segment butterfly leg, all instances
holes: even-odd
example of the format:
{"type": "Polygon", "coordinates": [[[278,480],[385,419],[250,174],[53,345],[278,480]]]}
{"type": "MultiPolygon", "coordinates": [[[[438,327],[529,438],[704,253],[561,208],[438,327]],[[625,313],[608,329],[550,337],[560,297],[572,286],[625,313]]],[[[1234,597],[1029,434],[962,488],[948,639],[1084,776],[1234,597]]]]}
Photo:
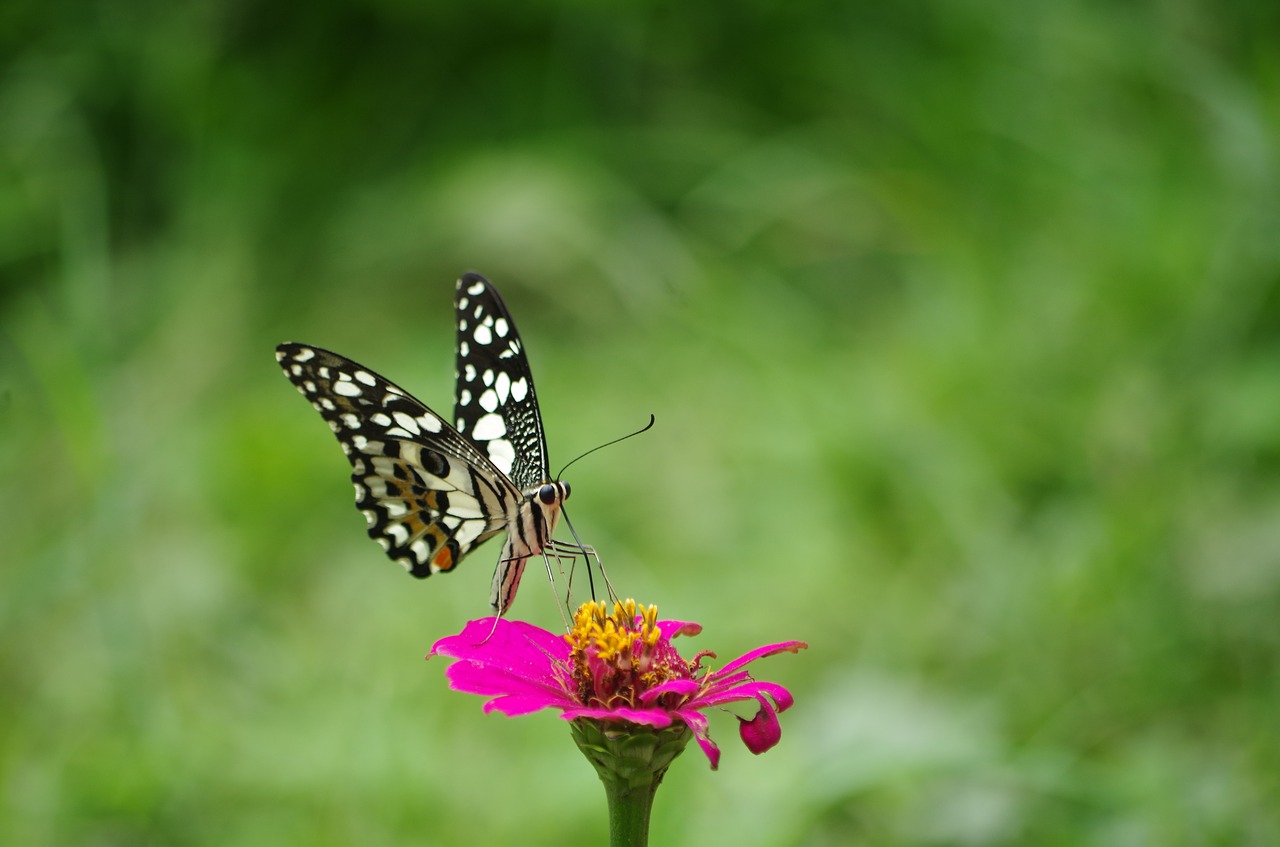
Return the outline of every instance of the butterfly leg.
{"type": "MultiPolygon", "coordinates": [[[[582,556],[587,565],[587,571],[590,591],[592,599],[596,599],[592,569],[592,560],[599,571],[605,582],[608,600],[617,601],[617,595],[609,579],[598,554],[593,546],[553,540],[549,546],[553,555],[559,560],[562,556],[567,557],[576,562],[577,556],[582,556]]],[[[571,568],[566,583],[566,593],[565,602],[568,606],[571,601],[573,568],[571,568]]]]}

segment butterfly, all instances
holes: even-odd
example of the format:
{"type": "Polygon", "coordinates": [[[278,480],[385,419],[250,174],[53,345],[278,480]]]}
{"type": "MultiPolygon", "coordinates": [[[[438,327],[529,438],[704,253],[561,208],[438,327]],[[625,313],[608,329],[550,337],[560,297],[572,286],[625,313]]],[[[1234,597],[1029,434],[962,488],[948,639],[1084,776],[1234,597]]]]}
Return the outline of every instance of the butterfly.
{"type": "Polygon", "coordinates": [[[594,554],[591,548],[554,541],[552,536],[571,486],[550,476],[544,432],[530,368],[515,323],[494,286],[480,274],[468,273],[458,279],[455,296],[457,334],[455,411],[453,425],[390,380],[345,357],[314,346],[290,342],[277,346],[276,357],[286,376],[329,424],[351,463],[356,505],[368,522],[368,533],[390,557],[418,579],[453,570],[468,553],[491,537],[507,533],[491,584],[490,605],[501,616],[512,606],[528,558],[541,553],[594,554]]]}

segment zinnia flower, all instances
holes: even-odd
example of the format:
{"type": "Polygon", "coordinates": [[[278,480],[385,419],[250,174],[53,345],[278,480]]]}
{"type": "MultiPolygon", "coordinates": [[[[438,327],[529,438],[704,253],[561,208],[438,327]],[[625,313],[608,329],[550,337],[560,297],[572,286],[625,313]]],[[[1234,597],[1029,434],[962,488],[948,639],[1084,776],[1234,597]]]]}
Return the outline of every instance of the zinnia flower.
{"type": "Polygon", "coordinates": [[[445,673],[454,690],[491,697],[483,709],[514,717],[547,708],[560,709],[562,718],[574,722],[575,738],[595,748],[621,737],[672,729],[651,739],[659,749],[671,741],[679,747],[661,756],[668,764],[683,748],[691,731],[715,770],[721,751],[709,737],[705,710],[739,701],[755,700],[759,706],[753,718],[740,718],[739,732],[747,748],[758,755],[778,743],[781,733],[778,715],[793,705],[792,695],[781,685],[755,680],[744,668],[755,660],[782,652],[796,653],[808,645],[795,640],[758,647],[715,671],[701,665],[716,654],[704,650],[686,661],[671,642],[678,635],[694,636],[702,630],[698,623],[657,620],[657,607],[639,608],[629,599],[606,614],[605,603],[589,602],[578,609],[569,635],[558,635],[527,623],[502,618],[470,621],[460,634],[440,639],[430,653],[458,659],[445,673]]]}

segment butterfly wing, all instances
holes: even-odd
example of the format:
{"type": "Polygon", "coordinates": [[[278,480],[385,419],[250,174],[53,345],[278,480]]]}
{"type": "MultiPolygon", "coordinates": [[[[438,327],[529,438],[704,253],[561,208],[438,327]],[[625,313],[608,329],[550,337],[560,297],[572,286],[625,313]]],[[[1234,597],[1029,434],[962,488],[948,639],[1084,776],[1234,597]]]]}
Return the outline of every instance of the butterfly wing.
{"type": "Polygon", "coordinates": [[[436,572],[452,570],[474,547],[506,528],[521,505],[521,493],[504,474],[461,433],[397,385],[349,359],[320,348],[294,343],[279,345],[276,355],[287,377],[321,414],[337,437],[352,466],[357,505],[368,521],[368,534],[413,575],[422,579],[436,572]]]}
{"type": "Polygon", "coordinates": [[[533,379],[516,326],[496,289],[480,274],[468,273],[458,280],[455,299],[455,311],[458,329],[455,427],[520,489],[527,492],[550,480],[546,446],[533,379]]]}

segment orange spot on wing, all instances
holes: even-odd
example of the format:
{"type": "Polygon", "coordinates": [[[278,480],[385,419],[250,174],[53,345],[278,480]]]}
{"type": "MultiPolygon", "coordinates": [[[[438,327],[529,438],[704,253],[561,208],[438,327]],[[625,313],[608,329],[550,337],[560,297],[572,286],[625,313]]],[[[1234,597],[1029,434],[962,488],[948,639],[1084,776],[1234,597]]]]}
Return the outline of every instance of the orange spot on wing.
{"type": "Polygon", "coordinates": [[[432,562],[434,565],[442,570],[450,570],[455,564],[452,553],[448,546],[442,546],[433,557],[432,562]]]}

